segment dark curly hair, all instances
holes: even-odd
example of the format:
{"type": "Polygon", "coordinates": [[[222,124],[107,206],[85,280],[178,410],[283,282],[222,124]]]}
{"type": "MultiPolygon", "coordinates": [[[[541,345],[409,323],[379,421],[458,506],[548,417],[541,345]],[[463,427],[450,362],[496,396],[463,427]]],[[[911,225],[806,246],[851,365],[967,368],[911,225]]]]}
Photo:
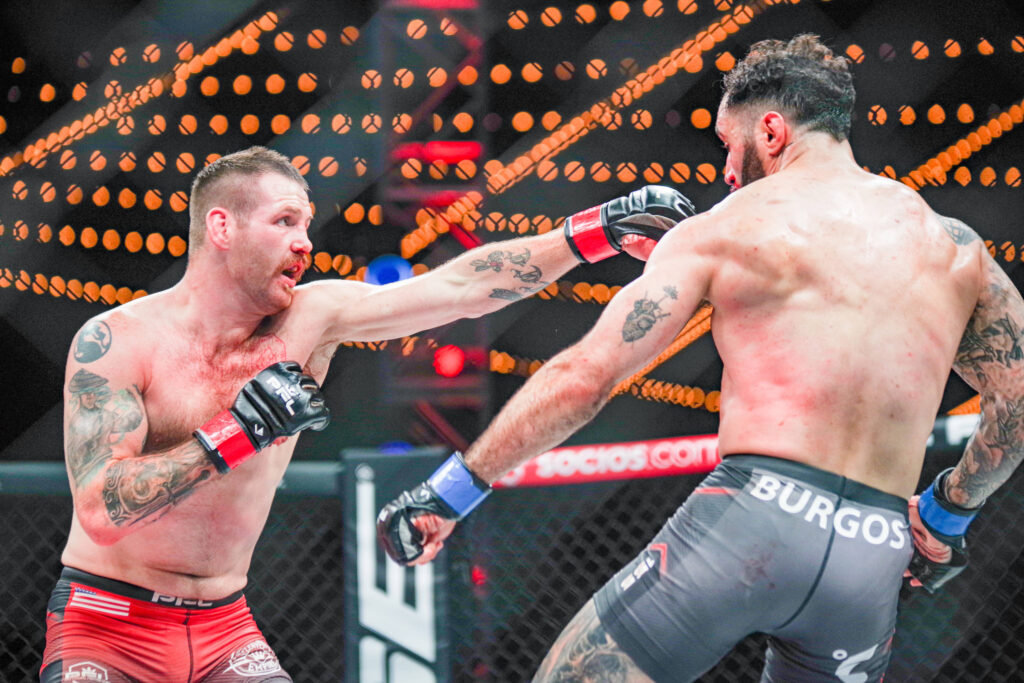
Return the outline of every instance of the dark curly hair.
{"type": "Polygon", "coordinates": [[[726,107],[730,108],[748,104],[780,108],[810,130],[825,131],[838,140],[845,140],[849,134],[855,94],[848,62],[844,56],[837,56],[813,34],[801,34],[787,42],[779,40],[764,40],[754,44],[745,58],[726,75],[724,81],[726,107]]]}

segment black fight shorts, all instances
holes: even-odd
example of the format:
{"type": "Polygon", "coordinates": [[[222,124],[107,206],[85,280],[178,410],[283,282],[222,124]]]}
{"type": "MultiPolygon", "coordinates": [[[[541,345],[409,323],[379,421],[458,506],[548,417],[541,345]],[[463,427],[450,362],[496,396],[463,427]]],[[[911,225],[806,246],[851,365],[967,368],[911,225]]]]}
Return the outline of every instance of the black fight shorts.
{"type": "Polygon", "coordinates": [[[770,636],[762,682],[793,683],[836,681],[843,683],[878,683],[889,661],[902,575],[913,552],[905,499],[794,461],[755,455],[731,455],[706,478],[645,549],[595,595],[596,610],[605,629],[646,674],[659,683],[679,683],[696,679],[746,636],[759,631],[770,636]]]}

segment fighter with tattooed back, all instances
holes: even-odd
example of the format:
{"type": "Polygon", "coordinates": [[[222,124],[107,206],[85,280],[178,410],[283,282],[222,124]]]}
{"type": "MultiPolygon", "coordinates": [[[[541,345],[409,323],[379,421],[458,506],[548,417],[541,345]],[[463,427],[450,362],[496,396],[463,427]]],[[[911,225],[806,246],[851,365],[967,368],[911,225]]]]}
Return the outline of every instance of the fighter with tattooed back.
{"type": "Polygon", "coordinates": [[[94,317],[78,333],[68,358],[65,391],[65,454],[75,507],[61,577],[49,601],[42,681],[101,680],[228,683],[234,681],[290,681],[253,620],[242,593],[253,550],[301,431],[326,427],[330,415],[319,388],[338,345],[345,340],[386,340],[492,311],[539,290],[583,260],[592,262],[624,251],[644,259],[665,230],[694,212],[689,201],[670,188],[651,186],[569,218],[564,230],[479,247],[422,276],[384,286],[335,279],[297,286],[309,262],[311,209],[305,181],[283,155],[258,147],[222,157],[196,175],[190,199],[190,239],[187,270],[177,285],[94,317]]]}
{"type": "Polygon", "coordinates": [[[456,454],[426,482],[387,505],[378,518],[380,540],[393,559],[413,564],[432,560],[459,521],[485,498],[491,483],[525,460],[555,446],[597,414],[616,384],[647,364],[679,334],[703,299],[714,305],[712,332],[723,363],[719,447],[723,459],[642,552],[589,600],[557,639],[533,680],[545,683],[596,681],[681,683],[695,679],[751,632],[769,635],[763,682],[881,682],[890,655],[898,595],[907,563],[919,581],[932,591],[964,566],[966,527],[982,503],[1024,458],[1024,300],[974,232],[958,220],[937,216],[909,186],[865,172],[855,161],[848,139],[854,92],[847,61],[808,35],[788,41],[760,41],[727,76],[715,130],[727,148],[724,177],[734,192],[711,210],[686,220],[658,243],[641,276],[619,292],[584,339],[548,361],[507,404],[465,455],[456,454]],[[959,465],[910,502],[951,367],[981,394],[982,422],[959,465]]]}

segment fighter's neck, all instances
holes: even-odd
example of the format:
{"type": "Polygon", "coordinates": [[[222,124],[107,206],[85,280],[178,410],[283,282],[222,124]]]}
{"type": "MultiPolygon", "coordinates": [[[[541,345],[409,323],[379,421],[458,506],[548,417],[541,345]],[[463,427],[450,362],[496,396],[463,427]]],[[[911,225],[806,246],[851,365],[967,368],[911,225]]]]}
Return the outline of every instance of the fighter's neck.
{"type": "Polygon", "coordinates": [[[259,310],[231,283],[219,282],[217,277],[207,279],[199,270],[188,270],[182,279],[169,293],[172,298],[174,311],[183,327],[201,348],[224,349],[239,346],[257,334],[268,322],[268,314],[259,310]]]}
{"type": "Polygon", "coordinates": [[[845,167],[857,165],[853,153],[852,148],[847,140],[839,141],[826,133],[806,133],[793,140],[785,149],[779,159],[777,171],[808,168],[819,169],[824,166],[830,167],[837,171],[845,167]]]}

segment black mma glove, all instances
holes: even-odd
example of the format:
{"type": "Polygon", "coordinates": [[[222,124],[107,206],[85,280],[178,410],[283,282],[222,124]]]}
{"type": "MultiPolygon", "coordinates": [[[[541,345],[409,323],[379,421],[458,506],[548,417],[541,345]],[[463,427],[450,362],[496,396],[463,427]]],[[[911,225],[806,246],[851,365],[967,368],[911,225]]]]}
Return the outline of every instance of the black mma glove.
{"type": "Polygon", "coordinates": [[[491,487],[468,469],[460,453],[456,452],[432,474],[430,478],[410,491],[405,491],[381,509],[377,519],[377,530],[379,542],[390,557],[400,564],[407,565],[422,555],[424,537],[412,522],[415,517],[425,514],[432,514],[447,520],[460,521],[491,493],[491,487]]]}
{"type": "Polygon", "coordinates": [[[313,378],[303,373],[298,363],[287,361],[273,364],[260,372],[242,388],[231,408],[223,411],[193,433],[221,474],[228,472],[281,437],[294,435],[305,429],[323,430],[329,422],[330,416],[319,386],[313,378]]]}
{"type": "Polygon", "coordinates": [[[623,250],[622,237],[633,233],[657,242],[666,230],[696,213],[694,205],[683,195],[670,187],[650,185],[634,191],[627,195],[570,216],[564,222],[565,236],[574,253],[581,262],[593,263],[615,255],[623,250]]]}
{"type": "Polygon", "coordinates": [[[934,481],[917,499],[918,512],[925,534],[915,528],[914,553],[909,568],[910,575],[918,580],[928,592],[933,593],[964,570],[968,563],[968,552],[965,539],[966,530],[980,508],[970,509],[964,508],[948,500],[945,493],[945,484],[952,467],[939,473],[934,481]],[[934,545],[935,540],[947,546],[952,553],[948,563],[941,561],[943,547],[934,545]]]}

